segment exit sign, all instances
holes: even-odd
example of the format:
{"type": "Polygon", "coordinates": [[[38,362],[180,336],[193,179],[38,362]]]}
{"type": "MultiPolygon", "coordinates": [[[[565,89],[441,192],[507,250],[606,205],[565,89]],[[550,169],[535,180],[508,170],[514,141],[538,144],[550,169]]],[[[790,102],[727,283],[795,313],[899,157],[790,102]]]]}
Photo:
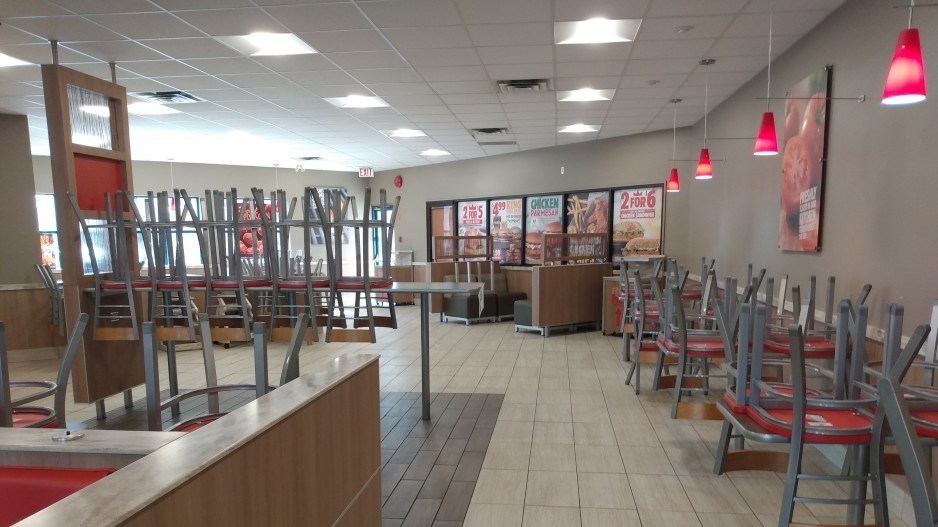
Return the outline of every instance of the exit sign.
{"type": "Polygon", "coordinates": [[[374,177],[374,171],[372,167],[363,167],[359,169],[359,177],[366,178],[370,178],[374,177]]]}

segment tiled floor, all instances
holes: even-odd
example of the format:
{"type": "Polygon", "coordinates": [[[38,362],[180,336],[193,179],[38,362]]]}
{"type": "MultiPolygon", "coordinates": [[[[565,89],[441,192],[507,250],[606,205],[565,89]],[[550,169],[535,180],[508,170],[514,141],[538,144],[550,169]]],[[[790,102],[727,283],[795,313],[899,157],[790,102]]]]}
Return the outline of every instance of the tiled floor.
{"type": "MultiPolygon", "coordinates": [[[[559,334],[546,339],[532,333],[515,333],[511,323],[473,325],[442,324],[431,317],[431,388],[438,394],[436,426],[451,421],[466,397],[463,413],[472,400],[470,394],[504,394],[468,507],[464,527],[595,526],[755,526],[776,524],[782,485],[781,475],[765,472],[740,472],[716,477],[712,474],[713,452],[720,429],[719,422],[670,420],[669,416],[670,393],[645,391],[638,397],[624,382],[627,364],[618,357],[620,340],[597,333],[559,334]]],[[[453,462],[439,463],[448,443],[442,438],[433,446],[441,449],[416,460],[430,436],[404,444],[417,422],[406,435],[394,429],[407,427],[405,407],[416,394],[399,395],[420,389],[418,309],[404,306],[399,309],[400,329],[380,331],[377,344],[317,344],[305,347],[300,360],[304,371],[345,352],[381,353],[381,381],[385,409],[403,411],[401,421],[384,427],[388,466],[403,447],[408,454],[421,439],[423,443],[385,502],[386,525],[458,525],[440,517],[450,492],[458,493],[464,502],[470,481],[455,480],[460,464],[440,498],[443,483],[453,462]],[[415,462],[434,484],[425,486],[418,478],[405,485],[407,469],[416,478],[415,462]],[[436,523],[418,522],[418,517],[437,517],[436,523]]],[[[249,379],[252,365],[246,347],[218,351],[220,379],[249,379]]],[[[796,520],[805,523],[843,523],[841,508],[811,504],[796,506],[796,520]]],[[[198,352],[181,353],[181,386],[197,385],[202,371],[198,352]]],[[[13,378],[46,377],[55,366],[53,360],[13,363],[13,378]]],[[[843,488],[834,482],[807,482],[801,486],[806,491],[845,496],[843,488]]],[[[806,449],[806,470],[835,470],[815,449],[806,449]]],[[[70,404],[69,421],[81,421],[94,417],[94,406],[70,404]]],[[[453,438],[451,430],[446,439],[466,439],[460,461],[472,452],[475,463],[481,450],[468,450],[473,438],[453,438]]],[[[270,364],[279,365],[283,351],[272,345],[270,364]]],[[[109,409],[123,404],[119,395],[108,400],[109,409]]],[[[643,387],[650,386],[650,371],[643,371],[643,387]]],[[[453,441],[444,461],[461,446],[453,441]]],[[[393,481],[397,475],[386,469],[384,479],[393,481]]],[[[896,518],[891,525],[904,526],[896,518]]]]}

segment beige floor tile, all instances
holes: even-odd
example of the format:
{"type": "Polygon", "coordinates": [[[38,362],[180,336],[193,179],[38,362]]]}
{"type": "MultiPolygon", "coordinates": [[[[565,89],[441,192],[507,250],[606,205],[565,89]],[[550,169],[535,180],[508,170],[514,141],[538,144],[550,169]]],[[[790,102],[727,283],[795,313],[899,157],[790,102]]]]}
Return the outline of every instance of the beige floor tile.
{"type": "Polygon", "coordinates": [[[680,481],[688,497],[696,512],[719,513],[729,513],[742,514],[751,513],[751,510],[745,502],[730,479],[726,476],[680,476],[680,481]]]}
{"type": "Polygon", "coordinates": [[[568,390],[553,390],[540,388],[538,394],[537,403],[540,405],[571,405],[571,392],[568,390]]]}
{"type": "Polygon", "coordinates": [[[581,519],[582,527],[641,527],[640,519],[636,510],[602,509],[581,508],[581,519]]]}
{"type": "Polygon", "coordinates": [[[537,387],[516,387],[509,384],[505,392],[504,403],[518,403],[525,404],[536,403],[537,399],[537,387]]]}
{"type": "Polygon", "coordinates": [[[531,447],[531,443],[490,443],[483,462],[483,468],[495,469],[518,470],[527,470],[529,461],[531,447]]]}
{"type": "Polygon", "coordinates": [[[613,420],[612,424],[616,437],[617,442],[621,446],[650,446],[659,447],[661,444],[653,428],[650,424],[642,422],[622,422],[613,420]]]}
{"type": "Polygon", "coordinates": [[[509,377],[505,377],[483,376],[475,387],[474,393],[506,393],[509,382],[509,377]]]}
{"type": "Polygon", "coordinates": [[[574,437],[576,444],[607,446],[617,446],[616,437],[612,425],[606,422],[592,423],[574,422],[574,437]]]}
{"type": "Polygon", "coordinates": [[[704,513],[698,511],[697,515],[702,527],[761,527],[761,523],[757,517],[751,513],[747,514],[704,513]]]}
{"type": "Polygon", "coordinates": [[[536,410],[535,421],[550,422],[572,422],[572,412],[571,405],[567,404],[551,405],[553,404],[544,404],[538,403],[536,410]]]}
{"type": "Polygon", "coordinates": [[[515,443],[530,443],[532,439],[534,421],[513,421],[501,420],[496,423],[491,440],[494,443],[500,443],[504,442],[515,443]]]}
{"type": "Polygon", "coordinates": [[[514,504],[523,505],[527,480],[527,472],[523,470],[504,470],[484,469],[480,472],[472,498],[472,503],[514,504]]]}
{"type": "Polygon", "coordinates": [[[571,392],[571,404],[576,405],[584,406],[588,405],[593,406],[605,406],[605,399],[602,390],[582,390],[578,389],[571,392]]]}
{"type": "Polygon", "coordinates": [[[627,476],[623,474],[603,473],[579,473],[578,479],[580,502],[581,507],[589,508],[634,509],[635,505],[627,476]]]}
{"type": "Polygon", "coordinates": [[[574,445],[570,444],[534,443],[532,447],[529,468],[529,470],[554,471],[565,471],[576,472],[576,462],[574,445]]]}
{"type": "MultiPolygon", "coordinates": [[[[783,489],[783,482],[773,474],[767,477],[730,477],[737,490],[746,502],[752,512],[758,515],[774,515],[777,523],[783,489]]],[[[795,507],[795,515],[805,517],[811,516],[807,508],[798,503],[795,507]]]]}
{"type": "Polygon", "coordinates": [[[522,505],[478,504],[474,503],[469,506],[466,518],[463,524],[464,527],[522,527],[523,513],[524,509],[522,505]]]}
{"type": "Polygon", "coordinates": [[[685,493],[678,477],[662,475],[637,475],[629,475],[629,480],[637,508],[641,511],[658,511],[693,512],[694,510],[685,493]]]}
{"type": "MultiPolygon", "coordinates": [[[[572,412],[572,417],[574,422],[591,423],[606,423],[611,425],[609,414],[606,406],[574,404],[571,406],[572,412]]],[[[573,393],[581,393],[574,391],[573,393]]]]}
{"type": "Polygon", "coordinates": [[[626,473],[631,474],[647,474],[674,475],[674,471],[663,447],[620,446],[619,448],[625,468],[626,473]]]}
{"type": "Polygon", "coordinates": [[[694,448],[665,447],[664,449],[674,471],[678,475],[713,475],[714,457],[709,450],[698,445],[694,448]]]}
{"type": "Polygon", "coordinates": [[[534,421],[536,404],[504,403],[499,411],[498,420],[501,421],[534,421]]]}
{"type": "Polygon", "coordinates": [[[533,505],[567,507],[579,507],[577,474],[572,472],[540,471],[529,471],[525,501],[525,505],[533,505]]]}
{"type": "Polygon", "coordinates": [[[525,527],[581,527],[580,510],[576,508],[540,506],[525,506],[523,525],[525,527]]]}
{"type": "Polygon", "coordinates": [[[700,523],[696,514],[687,512],[662,511],[652,510],[639,510],[638,513],[640,517],[642,527],[700,527],[700,523]]]}
{"type": "Polygon", "coordinates": [[[618,448],[614,446],[588,445],[576,444],[575,448],[577,463],[577,472],[625,473],[620,453],[618,448]]]}
{"type": "Polygon", "coordinates": [[[535,444],[540,443],[548,443],[574,445],[573,424],[569,422],[534,422],[533,441],[535,444]]]}
{"type": "MultiPolygon", "coordinates": [[[[570,391],[570,381],[566,376],[562,377],[541,377],[539,384],[540,389],[549,390],[555,390],[570,391]]],[[[554,369],[545,362],[543,368],[546,370],[554,369]]]]}

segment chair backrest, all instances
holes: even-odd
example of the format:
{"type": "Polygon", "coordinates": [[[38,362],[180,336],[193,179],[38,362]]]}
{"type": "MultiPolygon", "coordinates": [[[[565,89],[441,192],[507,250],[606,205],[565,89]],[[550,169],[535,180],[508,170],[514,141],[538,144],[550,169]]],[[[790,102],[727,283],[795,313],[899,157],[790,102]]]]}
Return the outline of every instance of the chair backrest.
{"type": "Polygon", "coordinates": [[[746,386],[748,381],[749,375],[750,344],[752,336],[752,304],[748,303],[741,304],[736,313],[728,312],[724,305],[715,302],[714,306],[717,322],[724,348],[726,365],[735,366],[735,379],[728,380],[728,384],[733,384],[736,404],[741,406],[746,404],[747,400],[746,386]],[[737,338],[733,339],[735,331],[737,338]],[[731,322],[735,318],[737,322],[731,322]]]}
{"type": "Polygon", "coordinates": [[[0,427],[12,427],[12,405],[8,364],[5,335],[5,324],[0,321],[0,427]]]}
{"type": "MultiPolygon", "coordinates": [[[[788,275],[783,275],[779,282],[779,294],[778,303],[776,311],[776,316],[780,317],[784,314],[785,304],[787,299],[788,287],[788,275]]],[[[772,304],[769,304],[770,309],[772,304]]]]}

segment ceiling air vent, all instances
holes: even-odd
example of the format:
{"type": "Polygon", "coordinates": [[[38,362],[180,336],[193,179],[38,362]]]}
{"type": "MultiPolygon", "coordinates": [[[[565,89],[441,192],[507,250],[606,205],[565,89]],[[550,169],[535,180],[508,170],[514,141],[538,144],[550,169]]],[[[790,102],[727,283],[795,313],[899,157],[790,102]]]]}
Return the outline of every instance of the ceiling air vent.
{"type": "Polygon", "coordinates": [[[502,135],[507,134],[508,132],[507,128],[478,128],[476,129],[472,129],[471,131],[474,136],[479,136],[502,135]]]}
{"type": "Polygon", "coordinates": [[[507,128],[479,128],[470,130],[479,145],[484,146],[509,146],[518,144],[512,137],[507,128]]]}
{"type": "Polygon", "coordinates": [[[321,160],[321,157],[317,156],[304,156],[306,157],[301,157],[293,158],[299,161],[316,161],[321,160]]]}
{"type": "Polygon", "coordinates": [[[550,90],[549,79],[517,79],[513,80],[502,80],[496,81],[499,94],[500,93],[546,92],[550,90]]]}
{"type": "Polygon", "coordinates": [[[179,104],[201,102],[203,100],[189,93],[178,91],[162,91],[160,92],[143,92],[131,93],[130,95],[138,99],[159,104],[179,104]]]}

